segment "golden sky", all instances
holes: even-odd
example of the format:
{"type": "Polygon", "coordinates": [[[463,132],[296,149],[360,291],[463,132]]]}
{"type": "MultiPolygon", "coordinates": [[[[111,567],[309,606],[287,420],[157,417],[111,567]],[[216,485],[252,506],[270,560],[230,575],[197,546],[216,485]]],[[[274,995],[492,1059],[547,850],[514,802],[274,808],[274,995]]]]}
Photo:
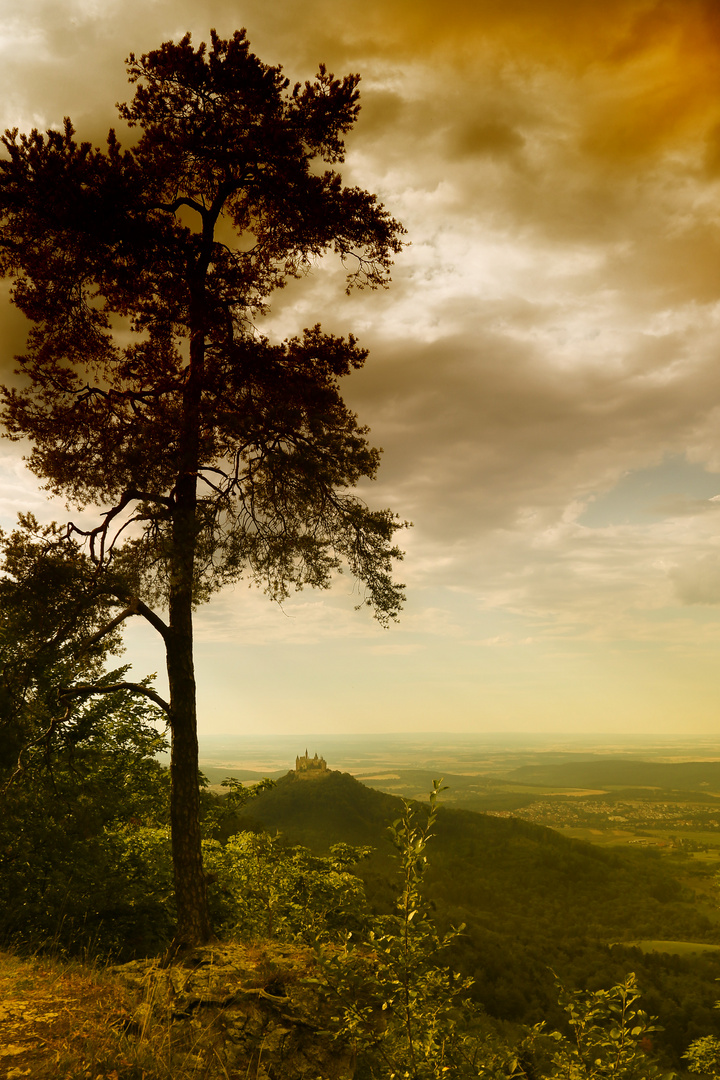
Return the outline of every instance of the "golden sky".
{"type": "MultiPolygon", "coordinates": [[[[401,571],[410,599],[401,624],[384,633],[354,609],[349,580],[329,595],[302,594],[280,610],[252,591],[238,589],[221,597],[198,618],[198,654],[205,730],[254,730],[266,724],[281,732],[425,730],[709,733],[720,730],[720,10],[712,0],[539,0],[370,0],[350,6],[331,1],[25,0],[23,7],[0,1],[1,109],[5,126],[48,127],[71,115],[81,135],[100,141],[115,120],[114,103],[130,96],[122,60],[191,29],[196,41],[246,25],[253,48],[267,63],[283,63],[291,78],[308,78],[322,60],[338,73],[360,71],[363,111],[350,143],[345,178],[375,191],[408,228],[411,245],[399,258],[389,292],[346,298],[333,260],[279,296],[268,329],[284,335],[320,320],[328,331],[355,332],[372,351],[366,370],[349,380],[345,393],[385,450],[381,475],[368,497],[414,521],[401,571]]],[[[7,526],[19,508],[59,517],[22,470],[13,446],[0,444],[0,517],[7,526]]],[[[4,369],[22,348],[23,322],[7,308],[0,312],[4,369]]],[[[131,659],[152,648],[139,629],[131,638],[131,659]]]]}

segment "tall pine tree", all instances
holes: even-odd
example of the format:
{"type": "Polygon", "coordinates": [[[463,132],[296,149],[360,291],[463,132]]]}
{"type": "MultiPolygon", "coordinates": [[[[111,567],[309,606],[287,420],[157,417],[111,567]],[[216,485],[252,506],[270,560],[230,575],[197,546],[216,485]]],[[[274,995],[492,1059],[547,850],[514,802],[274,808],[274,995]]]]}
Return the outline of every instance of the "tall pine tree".
{"type": "MultiPolygon", "coordinates": [[[[338,379],[363,364],[366,354],[354,340],[325,335],[318,326],[276,345],[255,329],[271,293],[330,250],[340,256],[348,270],[347,288],[385,286],[392,257],[400,250],[403,230],[368,191],[345,187],[333,165],[343,160],[344,138],[359,114],[357,75],[337,80],[322,67],[314,81],[291,87],[279,68],[261,64],[241,33],[194,48],[189,35],[127,63],[136,96],[119,113],[141,135],[132,149],[122,149],[112,130],[104,150],[77,141],[69,119],[62,131],[6,132],[0,170],[0,270],[13,278],[13,301],[32,323],[21,366],[22,389],[4,389],[3,421],[10,438],[31,440],[30,469],[75,504],[102,507],[95,529],[69,531],[89,552],[95,582],[87,593],[112,604],[113,617],[92,635],[96,641],[132,616],[144,617],[164,639],[169,687],[168,714],[172,738],[172,828],[180,946],[211,939],[198,822],[198,755],[192,609],[225,584],[244,576],[264,585],[273,597],[284,597],[292,586],[327,587],[343,565],[365,585],[365,597],[383,623],[397,614],[403,591],[390,577],[398,519],[388,510],[372,511],[351,491],[360,479],[375,476],[380,455],[341,398],[338,379]]],[[[95,691],[91,684],[69,689],[81,698],[95,691]]]]}

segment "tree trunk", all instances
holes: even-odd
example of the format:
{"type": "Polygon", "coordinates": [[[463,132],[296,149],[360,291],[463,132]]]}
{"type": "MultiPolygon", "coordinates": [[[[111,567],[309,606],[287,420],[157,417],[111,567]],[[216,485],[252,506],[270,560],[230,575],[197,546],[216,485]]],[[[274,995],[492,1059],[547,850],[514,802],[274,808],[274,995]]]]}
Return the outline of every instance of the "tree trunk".
{"type": "Polygon", "coordinates": [[[170,689],[172,739],[171,748],[171,829],[175,891],[177,907],[177,925],[174,947],[182,947],[205,943],[213,938],[208,909],[206,882],[202,862],[201,836],[199,814],[198,749],[191,605],[183,595],[171,600],[170,631],[167,649],[167,666],[170,689]]]}
{"type": "Polygon", "coordinates": [[[171,743],[171,827],[177,918],[174,949],[205,943],[213,938],[207,902],[207,884],[203,868],[199,811],[199,775],[195,676],[194,671],[192,608],[197,523],[197,480],[200,408],[204,370],[204,343],[202,289],[198,289],[191,306],[194,328],[190,343],[190,363],[183,398],[183,414],[178,449],[178,467],[172,515],[172,551],[170,556],[169,629],[166,652],[170,695],[171,743]]]}

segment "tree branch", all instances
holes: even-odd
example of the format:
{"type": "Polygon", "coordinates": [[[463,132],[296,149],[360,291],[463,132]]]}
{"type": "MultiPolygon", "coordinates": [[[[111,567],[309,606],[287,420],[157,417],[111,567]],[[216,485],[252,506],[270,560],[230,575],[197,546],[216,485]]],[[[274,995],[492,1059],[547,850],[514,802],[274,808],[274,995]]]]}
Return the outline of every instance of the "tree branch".
{"type": "Polygon", "coordinates": [[[61,700],[73,697],[87,697],[97,694],[105,694],[125,690],[145,696],[151,700],[170,715],[170,704],[154,691],[147,687],[137,683],[124,681],[119,683],[101,685],[81,684],[60,691],[58,696],[61,700]]]}
{"type": "MultiPolygon", "coordinates": [[[[134,611],[129,614],[136,614],[144,618],[161,636],[166,642],[169,631],[169,627],[156,613],[137,597],[134,597],[129,601],[128,606],[134,606],[134,611]]],[[[114,595],[118,599],[128,602],[128,598],[117,591],[112,591],[110,595],[114,595]]]]}
{"type": "MultiPolygon", "coordinates": [[[[90,555],[93,562],[97,565],[102,564],[105,558],[106,544],[111,522],[133,501],[151,502],[169,508],[173,505],[169,497],[159,495],[130,488],[125,491],[116,505],[111,509],[102,514],[103,523],[90,530],[83,530],[70,521],[67,527],[68,538],[74,533],[90,539],[90,555]],[[100,537],[100,553],[96,556],[96,539],[100,537]]],[[[111,551],[117,537],[122,530],[123,526],[114,537],[108,550],[111,551]]]]}
{"type": "Polygon", "coordinates": [[[69,717],[71,708],[68,704],[64,715],[53,718],[47,728],[35,739],[20,749],[15,768],[0,791],[0,795],[6,795],[13,782],[21,775],[25,768],[23,757],[28,751],[37,746],[45,740],[49,740],[59,726],[69,717]]]}
{"type": "Polygon", "coordinates": [[[187,206],[197,212],[204,217],[208,212],[206,207],[189,197],[178,197],[170,204],[154,203],[149,205],[148,209],[153,210],[155,209],[169,212],[174,214],[180,207],[187,206]]]}
{"type": "MultiPolygon", "coordinates": [[[[165,640],[168,629],[167,624],[149,608],[137,597],[132,597],[124,610],[84,641],[77,654],[78,658],[83,656],[90,648],[118,626],[127,618],[138,615],[143,616],[165,640]]],[[[127,600],[127,596],[122,596],[119,592],[112,590],[110,594],[120,600],[127,600]]]]}

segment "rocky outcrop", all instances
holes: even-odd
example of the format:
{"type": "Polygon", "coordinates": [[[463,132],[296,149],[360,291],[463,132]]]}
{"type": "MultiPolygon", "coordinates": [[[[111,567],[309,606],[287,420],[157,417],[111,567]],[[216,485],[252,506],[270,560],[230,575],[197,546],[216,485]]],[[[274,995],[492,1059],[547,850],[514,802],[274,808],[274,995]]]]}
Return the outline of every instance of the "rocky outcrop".
{"type": "Polygon", "coordinates": [[[319,982],[314,953],[299,947],[265,944],[258,948],[231,944],[221,944],[194,949],[166,968],[157,960],[141,960],[113,968],[113,972],[132,992],[137,1005],[121,1021],[127,1041],[145,1038],[151,1026],[170,1027],[172,1041],[192,1054],[211,1052],[221,1063],[229,1077],[255,1077],[261,1080],[350,1080],[355,1073],[351,1052],[327,1033],[331,1008],[319,982]]]}

